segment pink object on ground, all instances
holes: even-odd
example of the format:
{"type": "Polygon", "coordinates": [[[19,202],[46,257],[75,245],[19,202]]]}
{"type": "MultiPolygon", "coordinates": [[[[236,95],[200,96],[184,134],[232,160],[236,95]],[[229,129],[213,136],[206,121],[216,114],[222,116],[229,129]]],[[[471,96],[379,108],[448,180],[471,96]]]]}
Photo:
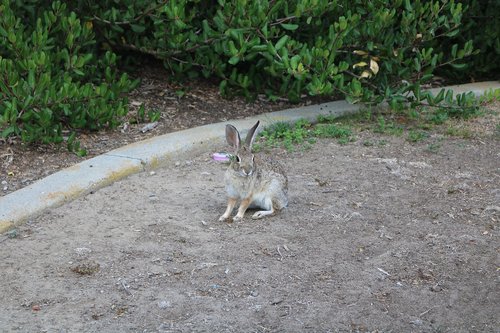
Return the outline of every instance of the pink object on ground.
{"type": "Polygon", "coordinates": [[[213,158],[215,161],[219,161],[226,162],[230,160],[229,155],[230,154],[224,153],[215,153],[213,154],[213,158]]]}

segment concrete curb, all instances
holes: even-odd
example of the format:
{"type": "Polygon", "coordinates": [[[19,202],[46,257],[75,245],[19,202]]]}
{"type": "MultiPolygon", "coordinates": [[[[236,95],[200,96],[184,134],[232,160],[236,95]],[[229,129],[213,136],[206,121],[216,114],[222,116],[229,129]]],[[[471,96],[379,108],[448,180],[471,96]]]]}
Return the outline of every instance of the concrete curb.
{"type": "MultiPolygon", "coordinates": [[[[218,139],[222,139],[224,135],[224,127],[228,122],[207,125],[178,132],[166,134],[122,147],[111,151],[55,173],[28,186],[0,198],[0,234],[16,226],[41,213],[48,208],[59,206],[80,196],[108,185],[131,174],[157,167],[169,160],[177,154],[218,139]]],[[[292,122],[301,119],[315,121],[319,115],[327,115],[340,116],[356,112],[363,106],[350,104],[345,101],[337,101],[328,103],[279,111],[230,122],[238,128],[245,129],[251,127],[258,119],[265,126],[278,121],[292,122]]],[[[500,89],[500,82],[491,81],[478,83],[446,87],[453,90],[455,94],[471,91],[480,96],[490,89],[500,89]]],[[[442,88],[430,90],[435,94],[442,88]]]]}

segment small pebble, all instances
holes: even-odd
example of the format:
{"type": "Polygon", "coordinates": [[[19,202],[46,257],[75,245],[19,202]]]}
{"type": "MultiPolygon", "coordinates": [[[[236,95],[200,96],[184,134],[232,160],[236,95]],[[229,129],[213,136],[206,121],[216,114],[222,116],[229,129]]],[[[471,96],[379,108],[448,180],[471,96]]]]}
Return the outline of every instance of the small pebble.
{"type": "Polygon", "coordinates": [[[412,324],[416,326],[421,326],[423,324],[422,320],[418,319],[415,320],[410,322],[410,324],[412,324]]]}
{"type": "Polygon", "coordinates": [[[171,307],[171,303],[169,301],[163,300],[158,302],[158,307],[161,309],[165,309],[171,307]]]}
{"type": "Polygon", "coordinates": [[[147,124],[141,128],[141,132],[144,133],[148,131],[152,130],[157,127],[158,123],[159,122],[152,122],[147,124]]]}
{"type": "Polygon", "coordinates": [[[441,286],[437,285],[430,287],[430,290],[433,292],[439,292],[443,290],[443,288],[441,286]]]}
{"type": "Polygon", "coordinates": [[[155,175],[157,173],[154,171],[152,171],[148,174],[151,176],[155,175]]]}
{"type": "Polygon", "coordinates": [[[88,254],[92,252],[92,250],[88,248],[84,247],[80,247],[82,248],[75,248],[74,250],[78,255],[83,256],[88,254]]]}

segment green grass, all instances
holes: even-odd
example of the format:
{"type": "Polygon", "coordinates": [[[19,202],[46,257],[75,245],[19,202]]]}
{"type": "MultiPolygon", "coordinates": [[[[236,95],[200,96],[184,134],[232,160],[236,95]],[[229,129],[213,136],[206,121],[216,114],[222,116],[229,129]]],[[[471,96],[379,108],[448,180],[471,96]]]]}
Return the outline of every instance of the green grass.
{"type": "Polygon", "coordinates": [[[429,137],[430,136],[429,133],[424,131],[410,130],[408,133],[408,135],[407,140],[410,142],[415,143],[423,141],[429,137]]]}
{"type": "Polygon", "coordinates": [[[427,146],[427,151],[433,153],[438,153],[440,148],[441,148],[441,144],[439,143],[432,143],[427,146]]]}
{"type": "Polygon", "coordinates": [[[403,126],[399,125],[398,125],[393,121],[387,119],[383,116],[381,115],[377,117],[376,122],[373,126],[373,132],[378,133],[391,135],[400,136],[402,135],[404,130],[403,126]]]}
{"type": "Polygon", "coordinates": [[[336,138],[340,144],[345,144],[354,140],[352,129],[346,125],[340,125],[333,123],[328,123],[334,120],[333,118],[326,118],[324,117],[319,119],[319,124],[313,125],[306,120],[298,120],[294,125],[284,122],[278,122],[264,129],[259,135],[259,139],[254,146],[255,152],[267,148],[271,148],[282,147],[289,151],[293,151],[298,148],[303,150],[308,149],[317,141],[317,138],[336,138]]]}
{"type": "MultiPolygon", "coordinates": [[[[451,107],[422,107],[393,110],[387,109],[365,109],[351,115],[342,117],[328,116],[319,116],[315,125],[306,120],[300,120],[293,124],[283,122],[279,122],[265,128],[260,134],[254,145],[254,151],[278,147],[282,147],[289,151],[309,149],[320,138],[335,138],[339,144],[347,144],[356,140],[356,131],[368,131],[380,134],[394,136],[404,136],[408,142],[417,143],[428,141],[431,135],[431,131],[435,130],[447,135],[469,139],[475,135],[469,130],[450,125],[450,119],[467,119],[485,114],[479,103],[488,103],[500,98],[500,90],[492,91],[487,97],[480,100],[468,101],[466,107],[457,108],[451,107]]],[[[387,140],[383,139],[378,140],[373,139],[363,141],[362,144],[367,147],[380,147],[387,144],[387,140]]],[[[439,152],[441,143],[428,143],[427,150],[433,153],[439,152]]],[[[500,123],[496,127],[495,135],[500,137],[500,123]]]]}
{"type": "Polygon", "coordinates": [[[445,134],[449,136],[457,137],[465,139],[469,139],[473,137],[475,135],[468,129],[451,126],[449,126],[446,130],[445,134]]]}

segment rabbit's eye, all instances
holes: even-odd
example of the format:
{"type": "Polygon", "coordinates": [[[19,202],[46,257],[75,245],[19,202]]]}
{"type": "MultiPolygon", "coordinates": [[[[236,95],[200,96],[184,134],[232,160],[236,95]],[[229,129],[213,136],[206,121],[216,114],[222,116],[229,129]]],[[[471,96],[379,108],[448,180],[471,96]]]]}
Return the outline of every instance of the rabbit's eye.
{"type": "Polygon", "coordinates": [[[236,160],[239,164],[241,161],[241,160],[239,156],[236,156],[236,160]]]}

